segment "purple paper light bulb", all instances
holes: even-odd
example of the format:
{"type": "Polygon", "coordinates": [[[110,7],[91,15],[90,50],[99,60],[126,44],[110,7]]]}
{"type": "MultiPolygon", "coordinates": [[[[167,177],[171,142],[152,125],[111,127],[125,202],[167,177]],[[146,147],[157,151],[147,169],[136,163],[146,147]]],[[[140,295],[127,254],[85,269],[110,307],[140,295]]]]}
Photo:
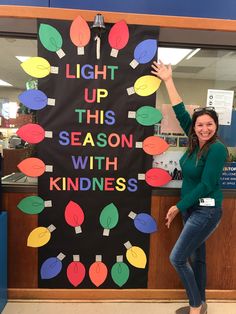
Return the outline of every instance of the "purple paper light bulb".
{"type": "Polygon", "coordinates": [[[156,53],[157,49],[157,41],[154,39],[148,39],[139,43],[136,47],[134,51],[134,58],[141,64],[143,64],[147,63],[153,59],[156,53]]]}
{"type": "Polygon", "coordinates": [[[46,95],[46,94],[39,90],[31,89],[32,90],[27,90],[21,93],[18,97],[21,103],[27,107],[27,108],[35,110],[39,110],[47,106],[48,102],[48,98],[46,95]]]}
{"type": "Polygon", "coordinates": [[[142,41],[135,47],[134,54],[134,58],[130,64],[130,65],[132,68],[136,68],[139,64],[145,64],[149,62],[155,57],[157,50],[157,40],[155,39],[147,39],[142,41]]]}
{"type": "Polygon", "coordinates": [[[62,253],[61,253],[56,257],[51,257],[45,260],[41,267],[40,272],[41,278],[44,279],[50,279],[55,277],[61,272],[62,268],[62,259],[64,259],[65,255],[62,253]]]}
{"type": "Polygon", "coordinates": [[[147,233],[149,234],[157,231],[157,224],[155,220],[151,215],[144,213],[135,214],[134,212],[130,212],[128,216],[134,220],[134,224],[137,230],[141,231],[139,232],[147,233]]]}

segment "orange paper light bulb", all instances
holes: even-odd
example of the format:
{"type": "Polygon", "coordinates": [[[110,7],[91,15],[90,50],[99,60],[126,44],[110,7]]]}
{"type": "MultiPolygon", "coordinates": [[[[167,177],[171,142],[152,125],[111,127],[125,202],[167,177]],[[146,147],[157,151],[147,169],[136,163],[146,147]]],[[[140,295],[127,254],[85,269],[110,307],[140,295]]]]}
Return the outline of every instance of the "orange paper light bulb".
{"type": "MultiPolygon", "coordinates": [[[[76,46],[81,48],[86,46],[89,42],[90,41],[91,33],[90,29],[87,23],[81,16],[77,16],[73,21],[70,28],[70,36],[72,43],[76,46]]],[[[78,50],[78,54],[84,54],[82,53],[83,49],[79,52],[79,48],[78,50]]]]}
{"type": "Polygon", "coordinates": [[[108,272],[106,265],[101,261],[96,261],[90,266],[89,271],[89,276],[93,284],[97,287],[98,287],[106,280],[108,272]]]}
{"type": "Polygon", "coordinates": [[[152,155],[156,155],[161,154],[168,149],[169,145],[165,140],[157,136],[148,136],[143,142],[143,146],[142,144],[143,149],[147,154],[152,155]]]}
{"type": "Polygon", "coordinates": [[[46,166],[43,161],[38,158],[32,157],[28,158],[27,158],[20,162],[17,166],[21,172],[30,177],[36,177],[40,176],[45,172],[46,168],[46,166]]]}

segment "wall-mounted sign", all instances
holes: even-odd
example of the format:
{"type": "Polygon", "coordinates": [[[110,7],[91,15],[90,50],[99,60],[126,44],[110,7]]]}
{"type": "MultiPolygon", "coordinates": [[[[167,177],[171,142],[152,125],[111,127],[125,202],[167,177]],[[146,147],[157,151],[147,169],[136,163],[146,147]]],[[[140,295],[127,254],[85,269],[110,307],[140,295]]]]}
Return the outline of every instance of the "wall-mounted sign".
{"type": "Polygon", "coordinates": [[[221,187],[224,189],[236,189],[236,162],[228,162],[224,167],[220,182],[221,182],[221,187]]]}
{"type": "Polygon", "coordinates": [[[207,95],[207,106],[212,107],[216,108],[215,109],[219,115],[219,124],[222,125],[229,125],[231,124],[232,110],[234,95],[234,91],[224,90],[209,89],[207,95]]]}

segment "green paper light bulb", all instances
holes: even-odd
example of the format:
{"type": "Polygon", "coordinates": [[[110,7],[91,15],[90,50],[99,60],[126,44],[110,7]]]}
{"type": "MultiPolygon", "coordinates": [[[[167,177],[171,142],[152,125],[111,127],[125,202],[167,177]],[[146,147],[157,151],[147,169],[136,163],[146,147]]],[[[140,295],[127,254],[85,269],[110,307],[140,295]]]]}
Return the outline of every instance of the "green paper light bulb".
{"type": "Polygon", "coordinates": [[[117,225],[119,218],[119,214],[116,206],[112,203],[111,203],[104,207],[100,215],[100,223],[101,225],[104,229],[103,235],[108,237],[110,229],[112,229],[117,225]]]}
{"type": "Polygon", "coordinates": [[[157,109],[153,107],[149,106],[143,106],[137,110],[136,115],[136,119],[138,123],[144,126],[150,126],[155,124],[161,121],[162,117],[162,113],[157,109]]]}
{"type": "Polygon", "coordinates": [[[130,273],[130,271],[128,265],[123,262],[116,262],[112,267],[111,271],[111,275],[114,282],[120,287],[122,287],[128,280],[130,273]]]}
{"type": "Polygon", "coordinates": [[[61,48],[63,43],[62,37],[58,30],[54,27],[50,25],[46,24],[40,24],[39,31],[39,37],[40,41],[44,47],[48,50],[52,52],[56,52],[60,58],[64,56],[65,54],[61,48]]]}
{"type": "Polygon", "coordinates": [[[37,214],[42,212],[45,207],[45,203],[43,199],[41,197],[37,196],[29,196],[24,198],[18,203],[17,207],[23,212],[27,214],[37,214]]]}

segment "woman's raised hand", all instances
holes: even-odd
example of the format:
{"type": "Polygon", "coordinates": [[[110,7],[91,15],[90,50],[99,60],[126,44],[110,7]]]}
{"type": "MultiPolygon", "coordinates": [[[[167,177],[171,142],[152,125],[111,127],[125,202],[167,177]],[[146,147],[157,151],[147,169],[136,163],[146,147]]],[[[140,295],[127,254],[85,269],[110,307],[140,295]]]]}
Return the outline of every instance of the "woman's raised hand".
{"type": "Polygon", "coordinates": [[[161,60],[159,60],[159,62],[154,61],[152,65],[151,66],[153,70],[152,69],[151,73],[159,77],[161,80],[166,81],[170,78],[172,78],[172,69],[170,64],[166,66],[166,65],[163,64],[161,60]]]}

